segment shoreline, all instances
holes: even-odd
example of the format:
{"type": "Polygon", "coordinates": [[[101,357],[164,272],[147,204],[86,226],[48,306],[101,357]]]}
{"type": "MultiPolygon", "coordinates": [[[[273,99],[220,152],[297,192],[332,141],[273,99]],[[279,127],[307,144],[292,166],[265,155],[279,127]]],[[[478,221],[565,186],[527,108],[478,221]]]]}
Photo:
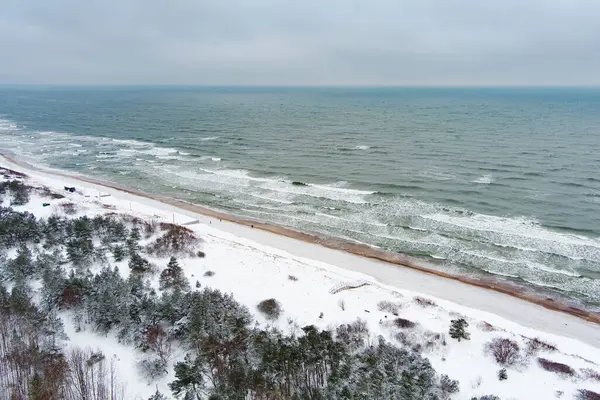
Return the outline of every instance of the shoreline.
{"type": "MultiPolygon", "coordinates": [[[[581,308],[546,297],[541,293],[534,292],[531,287],[489,277],[475,278],[459,275],[455,275],[423,266],[405,255],[375,248],[367,245],[331,237],[322,237],[301,232],[285,227],[238,217],[198,205],[165,196],[146,193],[115,183],[107,182],[77,174],[72,174],[62,171],[48,170],[34,166],[26,162],[16,160],[13,156],[0,152],[0,161],[28,170],[57,177],[61,177],[86,183],[164,204],[178,209],[209,218],[222,221],[259,232],[303,242],[375,262],[379,265],[399,269],[403,268],[414,272],[426,276],[442,279],[512,297],[552,311],[560,312],[594,324],[600,324],[600,313],[585,310],[581,308]]],[[[376,270],[365,273],[376,278],[376,270]]]]}

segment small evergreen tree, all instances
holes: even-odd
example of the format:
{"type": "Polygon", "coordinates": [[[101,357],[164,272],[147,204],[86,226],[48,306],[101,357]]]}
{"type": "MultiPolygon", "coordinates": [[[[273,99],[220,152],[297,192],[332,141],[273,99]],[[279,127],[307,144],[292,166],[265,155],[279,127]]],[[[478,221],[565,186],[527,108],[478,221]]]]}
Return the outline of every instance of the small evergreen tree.
{"type": "Polygon", "coordinates": [[[34,265],[31,251],[27,246],[23,246],[19,248],[19,249],[15,258],[9,261],[6,265],[6,273],[9,278],[15,281],[25,279],[29,277],[33,274],[34,270],[34,265]]]}
{"type": "Polygon", "coordinates": [[[121,245],[117,245],[112,248],[113,257],[116,262],[118,262],[122,261],[125,257],[126,253],[125,248],[121,245]]]}
{"type": "Polygon", "coordinates": [[[134,272],[140,273],[144,273],[149,271],[151,267],[149,261],[142,257],[137,253],[133,253],[130,258],[129,263],[129,268],[134,272]]]}
{"type": "Polygon", "coordinates": [[[498,371],[498,378],[500,381],[508,379],[507,378],[507,372],[505,368],[503,368],[498,371]]]}
{"type": "Polygon", "coordinates": [[[470,340],[470,333],[466,329],[469,324],[465,319],[461,318],[456,320],[452,320],[450,326],[449,333],[452,338],[457,339],[460,343],[461,339],[470,340]]]}
{"type": "Polygon", "coordinates": [[[179,265],[177,260],[175,257],[171,257],[166,269],[162,271],[159,280],[160,289],[162,290],[170,288],[176,286],[184,290],[188,285],[187,281],[183,273],[182,269],[179,265]]]}
{"type": "Polygon", "coordinates": [[[141,236],[139,228],[136,226],[134,226],[131,231],[126,243],[129,250],[130,254],[133,254],[138,252],[140,248],[139,243],[141,236]]]}
{"type": "Polygon", "coordinates": [[[167,400],[167,397],[165,396],[157,389],[154,395],[153,395],[147,400],[167,400]]]}
{"type": "Polygon", "coordinates": [[[30,189],[31,188],[16,180],[12,180],[8,185],[11,195],[11,205],[24,205],[28,203],[30,199],[29,194],[30,189]]]}
{"type": "Polygon", "coordinates": [[[440,386],[443,392],[447,394],[459,392],[459,381],[450,379],[448,375],[442,374],[441,377],[440,382],[440,386]]]}

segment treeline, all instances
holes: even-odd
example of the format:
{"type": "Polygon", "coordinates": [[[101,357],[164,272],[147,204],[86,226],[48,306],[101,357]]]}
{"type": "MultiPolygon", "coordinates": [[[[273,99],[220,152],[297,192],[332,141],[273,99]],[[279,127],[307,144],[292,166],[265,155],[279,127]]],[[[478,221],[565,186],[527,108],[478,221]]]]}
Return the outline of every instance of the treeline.
{"type": "Polygon", "coordinates": [[[445,376],[439,377],[428,361],[415,352],[395,347],[380,338],[372,341],[365,323],[358,321],[330,331],[307,326],[292,334],[257,327],[249,310],[230,295],[208,288],[190,287],[176,257],[205,256],[195,248],[200,240],[187,228],[169,224],[155,224],[122,215],[70,218],[55,216],[40,221],[28,213],[1,207],[0,213],[0,261],[2,321],[2,340],[0,392],[7,393],[7,399],[84,399],[119,399],[118,384],[113,381],[104,361],[90,353],[65,354],[62,322],[58,315],[63,311],[71,314],[77,329],[92,329],[100,333],[114,332],[121,342],[133,345],[147,355],[139,364],[140,371],[151,381],[166,374],[173,346],[181,346],[187,353],[185,359],[175,364],[172,373],[174,377],[169,386],[174,396],[188,399],[441,399],[458,390],[458,383],[445,376]],[[81,386],[102,388],[100,397],[71,397],[81,386]],[[35,279],[41,282],[39,301],[35,304],[29,296],[31,281],[35,279]],[[113,265],[126,260],[131,272],[126,280],[113,265]],[[154,265],[146,258],[148,254],[172,258],[164,265],[154,265]],[[159,290],[153,288],[149,279],[159,275],[159,290]],[[5,251],[16,247],[16,254],[8,259],[5,251]],[[39,387],[44,389],[43,397],[35,397],[39,387]],[[104,372],[90,373],[90,368],[101,368],[104,372]]]}

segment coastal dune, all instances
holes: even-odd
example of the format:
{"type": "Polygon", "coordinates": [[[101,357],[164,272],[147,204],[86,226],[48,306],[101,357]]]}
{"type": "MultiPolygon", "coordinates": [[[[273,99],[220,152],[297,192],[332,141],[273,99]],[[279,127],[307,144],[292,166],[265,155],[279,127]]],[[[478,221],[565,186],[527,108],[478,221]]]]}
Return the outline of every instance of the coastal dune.
{"type": "Polygon", "coordinates": [[[582,354],[581,344],[585,343],[590,352],[599,353],[600,343],[600,314],[581,309],[532,291],[524,286],[494,279],[476,279],[465,276],[457,276],[427,268],[406,256],[335,238],[324,238],[261,222],[238,218],[221,212],[167,197],[139,192],[133,189],[83,176],[39,168],[17,160],[7,155],[1,155],[0,166],[24,173],[55,188],[66,186],[82,187],[101,196],[110,194],[123,208],[156,210],[164,215],[171,215],[174,222],[184,219],[206,224],[236,237],[298,258],[311,260],[311,264],[326,269],[343,271],[345,275],[389,289],[405,289],[436,298],[440,306],[449,305],[455,310],[469,314],[477,313],[479,318],[497,326],[526,334],[528,330],[541,331],[568,339],[561,340],[563,351],[582,354]]]}

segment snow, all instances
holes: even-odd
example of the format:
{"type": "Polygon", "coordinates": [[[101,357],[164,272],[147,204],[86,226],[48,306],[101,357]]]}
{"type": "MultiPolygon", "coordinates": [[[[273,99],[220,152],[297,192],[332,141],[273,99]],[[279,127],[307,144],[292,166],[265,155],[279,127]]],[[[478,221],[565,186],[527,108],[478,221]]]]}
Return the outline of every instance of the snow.
{"type": "MultiPolygon", "coordinates": [[[[25,167],[0,158],[0,165],[26,173],[31,185],[46,186],[63,195],[65,199],[51,199],[32,194],[29,204],[15,208],[46,218],[53,213],[64,213],[60,203],[71,202],[77,205],[77,214],[90,216],[112,212],[127,213],[144,219],[185,224],[203,240],[201,248],[206,254],[206,258],[183,258],[178,260],[193,288],[196,283],[233,293],[236,300],[249,308],[261,325],[273,324],[284,332],[299,331],[302,326],[312,324],[324,329],[361,319],[367,322],[373,341],[379,334],[392,341],[400,329],[391,325],[395,315],[378,310],[378,302],[387,301],[397,304],[399,316],[417,323],[417,327],[404,331],[423,344],[435,333],[445,335],[446,346],[439,340],[430,348],[424,348],[423,355],[429,359],[436,370],[460,381],[460,391],[452,399],[466,399],[492,393],[503,399],[556,399],[558,390],[565,393],[561,398],[572,399],[578,389],[600,390],[600,382],[578,377],[562,377],[542,369],[534,356],[508,369],[508,380],[499,381],[496,374],[501,367],[484,350],[486,343],[496,337],[510,338],[517,341],[522,349],[526,348],[527,338],[539,338],[558,347],[558,352],[541,352],[539,356],[567,364],[579,372],[583,367],[600,371],[600,328],[595,324],[502,294],[416,271],[334,250],[256,229],[214,219],[150,199],[53,173],[25,167]],[[275,322],[268,321],[255,310],[258,302],[273,297],[283,306],[283,315],[275,322]],[[468,321],[471,340],[458,342],[447,335],[450,320],[463,317],[468,321]],[[415,295],[435,301],[436,306],[424,307],[414,301],[415,295]],[[363,286],[334,293],[336,288],[357,283],[368,283],[363,286]],[[493,325],[495,330],[489,331],[480,328],[482,320],[493,325]],[[64,186],[76,186],[76,193],[64,192],[64,186]],[[205,271],[216,272],[213,276],[204,276],[205,271]],[[42,207],[43,202],[51,203],[50,207],[42,207]]],[[[137,373],[136,365],[142,355],[134,349],[121,344],[113,337],[96,334],[89,329],[76,332],[70,315],[62,314],[71,345],[101,349],[109,357],[113,357],[129,398],[146,399],[158,389],[170,396],[167,383],[173,380],[172,371],[158,382],[149,383],[137,373]]],[[[168,259],[149,258],[152,263],[164,269],[168,259]]],[[[129,273],[126,262],[116,263],[124,275],[129,273]]],[[[180,351],[173,356],[173,362],[184,356],[180,351]]],[[[158,273],[152,284],[158,288],[158,273]]]]}

